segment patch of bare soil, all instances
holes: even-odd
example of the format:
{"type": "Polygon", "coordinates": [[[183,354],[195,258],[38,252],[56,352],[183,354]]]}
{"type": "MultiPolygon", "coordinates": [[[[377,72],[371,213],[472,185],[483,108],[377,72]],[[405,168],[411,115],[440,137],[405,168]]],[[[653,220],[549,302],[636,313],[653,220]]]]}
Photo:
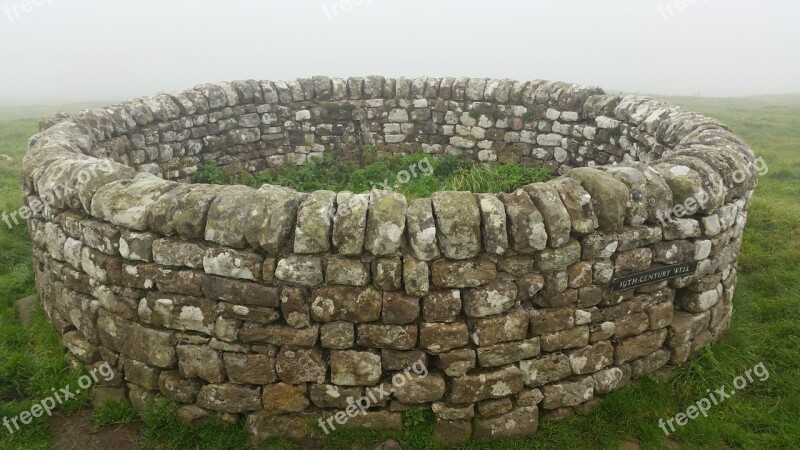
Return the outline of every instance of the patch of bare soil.
{"type": "Polygon", "coordinates": [[[53,437],[53,447],[58,450],[130,450],[135,449],[133,441],[141,426],[137,424],[112,426],[96,431],[91,421],[91,410],[87,409],[68,416],[58,413],[54,414],[50,421],[50,425],[53,437]]]}

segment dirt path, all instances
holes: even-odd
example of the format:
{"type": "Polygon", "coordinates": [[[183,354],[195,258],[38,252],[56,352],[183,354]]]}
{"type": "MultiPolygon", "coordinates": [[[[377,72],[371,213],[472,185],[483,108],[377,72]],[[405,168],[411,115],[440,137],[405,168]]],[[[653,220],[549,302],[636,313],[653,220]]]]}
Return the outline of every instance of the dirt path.
{"type": "Polygon", "coordinates": [[[53,437],[53,445],[56,450],[131,450],[135,448],[132,442],[140,429],[140,425],[123,425],[109,427],[96,431],[90,420],[91,410],[86,409],[68,416],[58,413],[51,418],[50,425],[53,437]]]}

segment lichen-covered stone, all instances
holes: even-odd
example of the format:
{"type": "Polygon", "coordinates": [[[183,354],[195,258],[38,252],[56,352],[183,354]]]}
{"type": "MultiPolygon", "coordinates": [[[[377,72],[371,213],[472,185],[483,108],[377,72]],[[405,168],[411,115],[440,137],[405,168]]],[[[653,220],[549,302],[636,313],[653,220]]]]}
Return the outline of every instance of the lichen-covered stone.
{"type": "Polygon", "coordinates": [[[169,239],[158,239],[153,242],[152,249],[153,258],[156,263],[166,266],[182,266],[194,268],[203,268],[203,259],[205,256],[206,249],[203,245],[195,243],[169,239]]]}
{"type": "Polygon", "coordinates": [[[564,177],[550,182],[556,190],[569,216],[571,223],[571,232],[576,235],[582,236],[593,232],[598,227],[598,220],[592,205],[591,196],[584,190],[579,181],[571,178],[564,177]]]}
{"type": "Polygon", "coordinates": [[[369,272],[361,260],[336,257],[328,259],[326,266],[326,274],[325,278],[327,283],[354,286],[364,286],[368,284],[370,279],[369,272]]]}
{"type": "Polygon", "coordinates": [[[316,406],[320,408],[334,408],[343,409],[357,400],[362,397],[362,388],[358,387],[346,387],[329,384],[311,384],[309,387],[309,394],[311,402],[316,406]]]}
{"type": "Polygon", "coordinates": [[[243,248],[247,246],[245,235],[246,223],[250,210],[256,202],[256,193],[254,189],[243,186],[225,186],[217,192],[216,196],[209,206],[208,215],[205,231],[205,239],[228,247],[243,248]]]}
{"type": "Polygon", "coordinates": [[[451,322],[455,321],[461,311],[462,304],[460,291],[456,289],[451,290],[432,291],[422,301],[423,319],[427,322],[451,322]]]}
{"type": "Polygon", "coordinates": [[[607,173],[596,169],[582,167],[571,169],[565,176],[578,180],[582,186],[591,196],[593,209],[597,214],[600,231],[616,231],[622,228],[625,215],[625,209],[629,196],[629,191],[626,185],[607,173]]]}
{"type": "Polygon", "coordinates": [[[389,257],[385,258],[376,258],[372,263],[372,269],[373,283],[376,288],[386,291],[398,290],[401,288],[403,279],[403,261],[398,257],[389,257]]]}
{"type": "Polygon", "coordinates": [[[320,340],[322,347],[333,349],[348,349],[353,347],[355,336],[355,328],[352,322],[334,322],[322,324],[320,330],[320,340]]]}
{"type": "Polygon", "coordinates": [[[400,292],[383,292],[382,318],[385,323],[392,324],[406,324],[414,321],[419,317],[420,311],[420,297],[410,296],[400,292]]]}
{"type": "Polygon", "coordinates": [[[197,397],[197,402],[198,406],[211,410],[232,414],[237,414],[262,409],[261,392],[260,387],[230,384],[209,384],[202,387],[197,397]]]}
{"type": "Polygon", "coordinates": [[[225,367],[221,353],[205,345],[178,345],[177,350],[179,371],[184,378],[201,378],[211,383],[219,383],[225,380],[225,367]]]}
{"type": "Polygon", "coordinates": [[[583,348],[569,352],[568,354],[570,365],[574,374],[579,375],[590,374],[605,368],[613,362],[614,349],[609,341],[603,341],[596,344],[587,346],[583,348]]]}
{"type": "Polygon", "coordinates": [[[195,331],[206,334],[212,334],[217,317],[217,304],[209,299],[171,294],[162,294],[155,292],[140,301],[138,308],[139,317],[144,323],[157,325],[167,328],[184,331],[195,331]]]}
{"type": "Polygon", "coordinates": [[[594,391],[594,385],[592,377],[586,377],[577,382],[567,381],[563,381],[553,384],[546,385],[542,389],[544,395],[544,399],[542,403],[543,408],[548,409],[555,409],[570,406],[576,406],[589,400],[593,397],[594,391]]]}
{"type": "Polygon", "coordinates": [[[275,273],[275,277],[281,280],[291,283],[306,286],[312,286],[317,285],[323,282],[323,275],[322,262],[321,258],[315,256],[295,255],[290,255],[285,258],[278,261],[275,273]]]}
{"type": "Polygon", "coordinates": [[[481,248],[481,234],[480,227],[481,219],[480,210],[473,193],[465,192],[443,191],[434,193],[431,198],[436,221],[436,228],[439,246],[444,256],[451,259],[462,260],[476,256],[481,248]]]}
{"type": "Polygon", "coordinates": [[[265,184],[258,189],[254,199],[256,203],[252,205],[245,222],[245,237],[250,246],[257,248],[261,248],[271,255],[277,255],[283,247],[296,223],[296,219],[298,215],[298,209],[303,195],[291,189],[280,186],[265,184]]]}
{"type": "Polygon", "coordinates": [[[432,372],[424,375],[414,373],[410,373],[404,384],[395,386],[393,394],[399,401],[405,404],[419,404],[433,402],[441,400],[445,393],[445,381],[443,376],[439,373],[432,372]]]}
{"type": "Polygon", "coordinates": [[[317,290],[314,296],[311,307],[312,316],[316,321],[327,322],[338,320],[346,320],[358,323],[376,320],[380,317],[382,302],[380,292],[370,287],[363,289],[339,287],[325,287],[317,290]]]}
{"type": "Polygon", "coordinates": [[[222,248],[208,248],[203,258],[203,268],[207,274],[223,276],[223,277],[253,280],[260,280],[262,269],[263,258],[255,253],[247,251],[240,251],[222,248]]]}
{"type": "Polygon", "coordinates": [[[420,346],[432,353],[436,354],[463,347],[467,345],[469,340],[469,331],[467,325],[462,322],[455,322],[453,323],[422,323],[419,328],[420,338],[420,346]]]}
{"type": "Polygon", "coordinates": [[[646,333],[626,339],[618,343],[615,350],[615,364],[621,364],[652,353],[658,349],[665,341],[667,334],[667,330],[660,330],[646,333]]]}
{"type": "Polygon", "coordinates": [[[405,230],[407,202],[404,195],[389,191],[372,190],[370,194],[368,215],[365,236],[365,249],[375,255],[381,256],[394,254],[399,248],[405,230]]]}
{"type": "Polygon", "coordinates": [[[92,200],[91,214],[95,217],[135,231],[146,231],[148,227],[148,221],[151,207],[160,197],[176,187],[178,183],[170,182],[148,174],[140,174],[131,180],[114,181],[98,189],[92,200]]]}
{"type": "Polygon", "coordinates": [[[158,388],[161,393],[174,401],[181,403],[194,403],[200,390],[200,383],[195,380],[188,380],[184,378],[176,371],[165,371],[160,373],[158,381],[158,388]]]}
{"type": "Polygon", "coordinates": [[[100,340],[104,346],[126,355],[134,359],[159,368],[173,368],[177,362],[174,332],[157,330],[144,327],[136,323],[130,322],[101,311],[98,315],[97,324],[100,340]]]}
{"type": "Polygon", "coordinates": [[[220,300],[236,304],[269,307],[274,308],[280,306],[279,292],[278,288],[263,285],[258,283],[236,280],[220,277],[205,277],[202,281],[202,291],[204,296],[213,299],[220,300]]]}
{"type": "Polygon", "coordinates": [[[336,199],[337,208],[333,221],[332,241],[334,246],[338,249],[339,253],[343,255],[353,256],[361,254],[363,250],[369,200],[369,196],[364,194],[356,194],[346,191],[337,194],[336,199]]]}
{"type": "Polygon", "coordinates": [[[376,384],[380,379],[382,373],[381,368],[381,360],[380,356],[371,352],[342,350],[334,350],[330,352],[331,382],[336,385],[345,386],[371,386],[376,384]]]}
{"type": "Polygon", "coordinates": [[[450,401],[457,404],[472,403],[488,399],[505,397],[520,392],[524,386],[522,370],[512,365],[501,369],[485,370],[478,373],[465,375],[453,380],[450,396],[450,401]]]}
{"type": "Polygon", "coordinates": [[[302,411],[311,404],[307,395],[307,387],[305,384],[299,385],[294,385],[283,383],[277,383],[263,387],[262,403],[264,411],[275,414],[280,414],[298,412],[302,411]]]}
{"type": "Polygon", "coordinates": [[[426,262],[417,260],[409,256],[403,257],[403,283],[407,294],[411,296],[421,297],[427,295],[430,287],[430,276],[428,266],[426,262]]]}
{"type": "Polygon", "coordinates": [[[537,358],[523,361],[518,364],[524,375],[525,385],[533,387],[537,387],[557,381],[569,376],[572,374],[572,369],[568,358],[565,354],[556,352],[542,355],[537,358]]]}
{"type": "Polygon", "coordinates": [[[484,286],[472,289],[465,289],[463,292],[463,299],[464,311],[468,317],[483,317],[501,313],[511,308],[515,303],[517,296],[517,286],[513,282],[497,280],[484,286]]]}
{"type": "Polygon", "coordinates": [[[300,384],[308,382],[317,383],[324,383],[326,376],[327,366],[319,349],[296,349],[282,348],[278,354],[275,361],[275,367],[276,373],[279,379],[289,384],[300,384]]]}
{"type": "Polygon", "coordinates": [[[541,214],[544,223],[548,238],[548,246],[555,248],[562,247],[568,243],[570,238],[571,222],[568,212],[561,200],[558,191],[553,187],[544,183],[536,183],[527,185],[523,188],[530,196],[534,204],[541,214]]]}
{"type": "Polygon", "coordinates": [[[409,350],[415,347],[417,340],[417,325],[407,325],[403,326],[395,325],[369,324],[360,324],[357,329],[358,341],[358,346],[370,348],[386,348],[400,350],[409,350]]]}
{"type": "Polygon", "coordinates": [[[496,367],[517,362],[523,359],[531,358],[537,356],[541,350],[539,337],[535,337],[526,340],[479,347],[477,353],[479,365],[483,367],[496,367]]]}
{"type": "Polygon", "coordinates": [[[306,197],[300,205],[297,214],[297,219],[294,236],[294,253],[304,254],[326,252],[330,247],[332,225],[334,213],[336,192],[322,190],[313,192],[306,197]]]}
{"type": "Polygon", "coordinates": [[[627,167],[612,167],[608,169],[608,173],[628,187],[629,192],[629,196],[626,207],[625,218],[625,223],[634,226],[643,225],[648,216],[648,211],[647,180],[644,174],[635,168],[627,167]]]}
{"type": "Polygon", "coordinates": [[[476,287],[488,283],[497,277],[496,265],[493,261],[483,258],[476,259],[463,261],[453,261],[442,259],[435,261],[432,265],[432,284],[437,287],[442,288],[461,288],[476,287]]]}
{"type": "Polygon", "coordinates": [[[491,254],[500,255],[504,254],[507,250],[509,246],[507,231],[507,218],[504,205],[495,194],[476,194],[481,216],[481,230],[483,241],[483,246],[486,252],[491,254]]]}
{"type": "Polygon", "coordinates": [[[382,365],[383,371],[401,371],[414,366],[414,364],[424,364],[427,368],[429,359],[427,354],[422,350],[410,350],[406,351],[400,350],[395,350],[386,348],[381,351],[382,365]]]}
{"type": "Polygon", "coordinates": [[[239,333],[239,338],[246,343],[261,343],[275,345],[283,347],[299,347],[310,348],[315,344],[319,335],[319,327],[316,325],[301,329],[288,326],[273,324],[264,325],[248,322],[243,325],[239,333]]]}
{"type": "Polygon", "coordinates": [[[508,223],[508,234],[511,247],[519,253],[530,254],[545,248],[548,238],[542,215],[533,203],[529,195],[524,190],[520,189],[512,193],[505,193],[497,196],[505,206],[508,223]]]}
{"type": "Polygon", "coordinates": [[[433,214],[432,204],[430,199],[415,199],[409,205],[406,214],[406,221],[409,240],[409,244],[417,259],[424,261],[429,261],[437,258],[441,255],[437,242],[437,234],[436,223],[433,214]]]}
{"type": "Polygon", "coordinates": [[[450,351],[444,352],[438,354],[439,366],[445,373],[447,375],[451,377],[458,377],[462,376],[472,369],[476,367],[476,351],[472,349],[463,348],[450,351]]]}
{"type": "Polygon", "coordinates": [[[538,268],[544,271],[565,269],[572,264],[580,260],[582,251],[580,243],[576,240],[573,240],[559,248],[547,249],[535,254],[534,258],[538,268]]]}
{"type": "Polygon", "coordinates": [[[232,383],[239,384],[246,384],[263,385],[273,383],[278,379],[275,370],[275,358],[264,355],[256,354],[224,353],[223,358],[227,376],[232,383]]]}
{"type": "Polygon", "coordinates": [[[477,319],[472,322],[471,326],[472,332],[471,336],[474,343],[479,346],[487,346],[505,342],[524,340],[527,335],[529,320],[529,314],[524,310],[519,308],[505,314],[477,319]]]}

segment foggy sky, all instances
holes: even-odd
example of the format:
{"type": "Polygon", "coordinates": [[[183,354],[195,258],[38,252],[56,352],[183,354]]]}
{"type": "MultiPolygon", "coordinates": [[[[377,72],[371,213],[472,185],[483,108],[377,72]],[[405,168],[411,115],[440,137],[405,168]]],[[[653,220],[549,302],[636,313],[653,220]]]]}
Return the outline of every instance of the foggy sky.
{"type": "Polygon", "coordinates": [[[522,79],[549,79],[598,85],[608,90],[667,95],[736,96],[800,92],[800,2],[793,0],[597,0],[538,1],[520,0],[485,1],[463,0],[135,0],[0,0],[0,104],[64,101],[118,100],[196,86],[200,83],[249,78],[279,80],[317,75],[340,76],[473,76],[522,79]]]}

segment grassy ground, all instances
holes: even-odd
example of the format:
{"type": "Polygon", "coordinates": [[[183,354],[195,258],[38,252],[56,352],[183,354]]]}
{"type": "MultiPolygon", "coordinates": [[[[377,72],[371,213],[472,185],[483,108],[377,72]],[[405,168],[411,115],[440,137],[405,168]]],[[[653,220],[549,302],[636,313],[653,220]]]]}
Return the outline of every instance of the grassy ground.
{"type": "MultiPolygon", "coordinates": [[[[650,450],[678,444],[688,449],[760,449],[800,447],[800,390],[797,382],[800,370],[800,202],[800,96],[739,99],[672,98],[673,102],[720,119],[747,141],[769,164],[769,173],[762,178],[751,206],[740,263],[740,274],[732,328],[723,340],[663,378],[646,378],[635,386],[610,394],[592,414],[555,423],[544,421],[537,436],[529,439],[468,445],[468,449],[619,448],[622,441],[635,441],[650,450]],[[739,375],[761,362],[771,375],[764,382],[757,380],[701,417],[680,428],[668,441],[658,426],[658,420],[672,417],[720,386],[729,385],[739,375]]],[[[51,392],[50,388],[74,384],[77,374],[66,370],[56,334],[37,311],[32,328],[21,328],[14,315],[13,301],[34,291],[30,265],[30,245],[23,226],[10,229],[0,221],[0,417],[17,415],[51,392]]],[[[144,448],[242,448],[246,438],[240,427],[211,425],[195,431],[176,423],[169,404],[161,404],[146,413],[140,445],[144,448]]],[[[0,161],[0,211],[10,212],[22,205],[18,185],[20,163],[27,137],[36,131],[35,120],[11,119],[26,116],[25,110],[9,113],[0,110],[0,153],[12,156],[12,162],[0,161]]],[[[349,432],[332,436],[325,445],[329,448],[369,448],[391,436],[407,449],[437,448],[426,440],[432,428],[430,416],[409,415],[415,425],[401,433],[349,432]]],[[[39,419],[12,437],[0,425],[0,449],[45,449],[51,446],[47,419],[39,419]]],[[[99,426],[133,420],[127,404],[96,411],[95,422],[99,426]]],[[[68,411],[81,407],[86,399],[76,400],[65,406],[68,411]]],[[[267,448],[286,448],[286,443],[272,441],[267,448]]]]}

